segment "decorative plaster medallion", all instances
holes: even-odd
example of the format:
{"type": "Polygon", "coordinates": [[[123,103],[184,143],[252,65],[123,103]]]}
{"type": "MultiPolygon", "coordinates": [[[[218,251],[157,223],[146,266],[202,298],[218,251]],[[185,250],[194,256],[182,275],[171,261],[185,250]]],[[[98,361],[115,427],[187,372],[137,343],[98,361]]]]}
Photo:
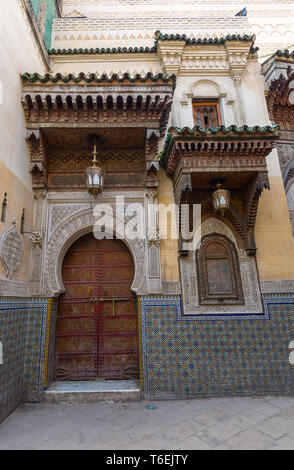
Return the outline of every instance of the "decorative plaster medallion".
{"type": "Polygon", "coordinates": [[[0,241],[0,258],[3,265],[6,271],[6,275],[10,280],[13,274],[18,268],[20,266],[23,252],[21,238],[16,228],[16,223],[17,222],[13,221],[12,225],[13,226],[3,231],[0,241]]]}

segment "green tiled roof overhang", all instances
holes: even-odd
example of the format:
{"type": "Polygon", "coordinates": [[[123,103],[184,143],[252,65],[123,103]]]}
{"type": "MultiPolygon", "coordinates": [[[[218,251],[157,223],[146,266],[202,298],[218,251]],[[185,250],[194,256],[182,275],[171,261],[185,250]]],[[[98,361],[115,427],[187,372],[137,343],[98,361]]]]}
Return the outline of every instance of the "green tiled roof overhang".
{"type": "Polygon", "coordinates": [[[87,74],[82,72],[77,75],[72,74],[72,73],[65,75],[58,73],[54,75],[48,73],[44,75],[41,75],[37,73],[31,73],[33,74],[25,73],[21,74],[21,77],[24,82],[36,83],[37,82],[45,83],[49,82],[56,83],[60,81],[67,83],[71,82],[78,83],[82,81],[86,81],[88,83],[94,82],[99,83],[106,82],[110,83],[115,81],[120,82],[124,82],[128,81],[132,83],[138,81],[143,83],[149,80],[153,82],[161,81],[165,83],[171,83],[175,86],[176,79],[175,75],[168,74],[164,74],[160,73],[155,75],[149,72],[144,76],[137,74],[133,76],[125,72],[121,77],[117,74],[113,74],[112,76],[108,76],[104,74],[98,77],[95,73],[87,74]]]}
{"type": "Polygon", "coordinates": [[[85,54],[121,54],[130,53],[134,54],[139,53],[156,53],[156,47],[119,47],[117,48],[96,48],[84,49],[80,48],[68,49],[52,49],[48,51],[50,55],[64,55],[85,54]]]}
{"type": "Polygon", "coordinates": [[[173,40],[180,41],[185,41],[187,45],[191,45],[195,44],[198,45],[223,44],[228,41],[238,41],[255,42],[255,35],[227,35],[223,37],[219,38],[198,38],[200,39],[192,38],[192,39],[188,37],[184,34],[163,34],[159,31],[156,31],[155,36],[156,40],[155,41],[155,47],[159,41],[169,41],[173,40]]]}
{"type": "Polygon", "coordinates": [[[62,55],[85,54],[101,54],[138,53],[156,53],[158,41],[185,41],[187,45],[221,45],[228,41],[245,41],[254,43],[255,39],[255,35],[228,35],[224,37],[216,38],[203,38],[199,39],[193,38],[194,39],[189,38],[184,34],[163,34],[159,31],[156,31],[155,36],[155,42],[153,47],[131,47],[105,48],[75,49],[53,49],[49,50],[49,55],[62,55]]]}
{"type": "Polygon", "coordinates": [[[274,57],[284,58],[289,59],[294,59],[294,51],[291,51],[291,52],[287,49],[283,49],[285,50],[278,50],[268,58],[264,61],[262,65],[263,65],[268,62],[268,61],[274,57]]]}
{"type": "Polygon", "coordinates": [[[182,128],[174,127],[170,127],[168,131],[170,133],[174,133],[178,135],[185,136],[200,136],[219,135],[217,136],[226,135],[232,133],[239,136],[242,134],[248,135],[255,134],[259,134],[274,133],[278,131],[279,127],[278,125],[272,126],[250,126],[245,125],[238,128],[235,124],[228,127],[224,126],[219,126],[215,128],[206,128],[206,129],[196,126],[192,128],[186,127],[182,128]]]}
{"type": "Polygon", "coordinates": [[[245,125],[240,127],[232,125],[228,127],[224,126],[219,126],[215,128],[206,128],[206,129],[196,126],[192,128],[186,127],[182,128],[174,127],[169,128],[163,151],[160,156],[161,164],[165,167],[171,149],[170,145],[173,137],[202,138],[217,137],[221,138],[222,137],[234,138],[235,136],[240,138],[245,137],[254,137],[258,138],[267,137],[278,137],[279,125],[271,126],[249,126],[245,125]]]}

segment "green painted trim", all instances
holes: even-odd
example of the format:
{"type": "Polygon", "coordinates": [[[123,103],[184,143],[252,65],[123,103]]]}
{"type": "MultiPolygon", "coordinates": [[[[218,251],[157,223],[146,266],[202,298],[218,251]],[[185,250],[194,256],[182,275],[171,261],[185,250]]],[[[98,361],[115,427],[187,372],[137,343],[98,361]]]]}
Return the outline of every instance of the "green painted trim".
{"type": "MultiPolygon", "coordinates": [[[[60,11],[58,6],[58,2],[55,0],[47,0],[47,6],[45,24],[44,41],[48,50],[51,47],[52,33],[53,20],[60,15],[60,11]]],[[[33,10],[35,14],[36,20],[38,19],[38,15],[40,0],[30,0],[33,10]]]]}
{"type": "Polygon", "coordinates": [[[143,83],[150,79],[153,82],[163,81],[165,83],[171,83],[175,87],[176,80],[176,76],[169,74],[166,75],[161,73],[154,75],[150,72],[143,76],[139,74],[132,76],[128,73],[124,73],[121,77],[117,74],[113,74],[112,76],[108,76],[104,73],[100,78],[94,73],[87,75],[82,72],[77,75],[77,76],[71,73],[67,75],[64,75],[60,73],[53,75],[48,73],[44,75],[41,75],[37,73],[31,73],[33,74],[25,73],[21,74],[21,77],[24,82],[36,83],[37,82],[45,83],[50,82],[56,83],[61,80],[63,83],[67,83],[71,82],[78,83],[84,80],[88,83],[95,82],[97,83],[106,82],[110,83],[114,81],[123,82],[128,81],[132,83],[139,81],[143,83]]]}

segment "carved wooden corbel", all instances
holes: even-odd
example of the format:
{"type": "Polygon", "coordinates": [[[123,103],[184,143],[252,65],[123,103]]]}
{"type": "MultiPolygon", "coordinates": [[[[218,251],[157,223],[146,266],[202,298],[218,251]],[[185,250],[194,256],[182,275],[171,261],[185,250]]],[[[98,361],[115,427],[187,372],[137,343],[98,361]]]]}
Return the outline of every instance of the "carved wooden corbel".
{"type": "Polygon", "coordinates": [[[158,185],[158,180],[159,162],[153,161],[151,162],[147,162],[146,165],[146,178],[145,182],[146,186],[146,189],[156,189],[157,191],[158,185]]]}
{"type": "Polygon", "coordinates": [[[29,168],[32,175],[32,186],[34,190],[43,189],[47,188],[48,177],[47,154],[47,148],[46,144],[45,139],[41,131],[37,130],[28,130],[27,132],[26,139],[28,143],[30,156],[30,166],[29,168]]]}
{"type": "Polygon", "coordinates": [[[265,170],[264,172],[259,172],[252,182],[248,186],[247,194],[246,215],[246,240],[245,249],[248,255],[251,256],[256,254],[256,248],[254,232],[259,200],[261,194],[264,189],[270,189],[268,174],[265,170]]]}
{"type": "Polygon", "coordinates": [[[149,161],[155,160],[156,162],[158,155],[159,141],[160,135],[159,130],[153,129],[147,129],[146,140],[146,162],[149,161]]]}

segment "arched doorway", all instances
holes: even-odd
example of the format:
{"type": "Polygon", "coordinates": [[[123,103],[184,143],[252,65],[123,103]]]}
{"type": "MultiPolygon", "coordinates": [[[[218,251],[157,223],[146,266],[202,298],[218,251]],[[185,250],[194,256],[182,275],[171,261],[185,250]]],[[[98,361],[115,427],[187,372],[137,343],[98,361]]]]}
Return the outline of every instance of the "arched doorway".
{"type": "Polygon", "coordinates": [[[128,248],[121,240],[113,239],[98,240],[90,233],[81,237],[70,247],[63,260],[62,274],[65,291],[59,298],[56,329],[56,357],[55,380],[93,380],[101,378],[119,380],[138,377],[138,343],[137,302],[136,297],[131,290],[134,274],[134,264],[132,256],[128,248]]]}

